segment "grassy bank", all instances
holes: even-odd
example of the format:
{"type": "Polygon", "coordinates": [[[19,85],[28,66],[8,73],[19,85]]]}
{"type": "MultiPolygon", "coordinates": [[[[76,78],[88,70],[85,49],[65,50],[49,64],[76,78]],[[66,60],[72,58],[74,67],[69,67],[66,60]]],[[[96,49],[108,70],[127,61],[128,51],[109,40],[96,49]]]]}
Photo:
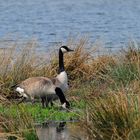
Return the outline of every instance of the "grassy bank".
{"type": "Polygon", "coordinates": [[[97,79],[93,80],[93,84],[89,88],[92,90],[87,94],[85,91],[85,98],[87,105],[85,112],[85,118],[83,119],[83,123],[85,126],[85,130],[89,138],[89,139],[118,140],[135,140],[139,139],[140,135],[140,98],[140,54],[139,45],[136,46],[132,43],[130,48],[129,48],[118,55],[114,57],[115,61],[114,65],[106,66],[106,71],[100,73],[100,79],[96,80],[97,79]]]}
{"type": "Polygon", "coordinates": [[[36,76],[42,76],[53,77],[57,75],[58,63],[58,54],[56,53],[42,55],[40,56],[35,50],[35,42],[29,42],[22,46],[13,46],[8,50],[2,50],[0,58],[0,98],[1,106],[0,104],[1,124],[2,132],[8,134],[14,131],[14,135],[25,137],[25,133],[17,131],[17,129],[26,130],[30,129],[33,130],[30,134],[35,133],[33,124],[36,122],[40,122],[52,120],[64,120],[79,119],[86,134],[89,139],[117,140],[120,139],[124,140],[131,139],[131,140],[139,138],[140,132],[140,107],[139,109],[140,99],[140,84],[139,80],[140,76],[140,54],[139,45],[132,42],[129,45],[126,50],[121,50],[121,52],[112,55],[108,54],[97,56],[96,45],[89,43],[84,37],[76,42],[72,40],[68,41],[68,45],[75,44],[74,48],[74,52],[65,56],[65,64],[69,79],[70,89],[66,94],[67,99],[70,101],[72,107],[71,112],[61,111],[58,104],[52,107],[43,110],[38,102],[36,105],[26,104],[16,105],[16,101],[10,100],[16,97],[16,93],[9,87],[29,77],[36,76]],[[25,126],[20,125],[15,128],[11,128],[15,125],[15,117],[19,119],[18,123],[26,124],[25,126]],[[9,119],[14,122],[10,125],[5,122],[9,119]],[[30,121],[26,121],[28,117],[30,121]],[[90,50],[86,48],[91,48],[90,50]],[[26,123],[21,123],[25,121],[26,123]]]}
{"type": "MultiPolygon", "coordinates": [[[[80,110],[78,111],[79,110],[71,111],[73,110],[68,111],[62,110],[63,109],[59,107],[61,106],[58,106],[54,105],[53,107],[43,108],[42,107],[39,103],[37,103],[33,105],[29,103],[22,103],[19,105],[13,104],[7,107],[6,106],[2,106],[1,104],[0,109],[0,114],[3,114],[8,116],[17,117],[19,111],[20,112],[21,110],[31,115],[32,119],[33,119],[34,123],[45,123],[51,121],[62,121],[77,120],[79,119],[79,115],[81,111],[80,110]]],[[[77,106],[81,107],[78,109],[83,109],[81,108],[83,103],[82,102],[78,104],[77,103],[74,105],[72,105],[72,108],[77,108],[77,106]]]]}

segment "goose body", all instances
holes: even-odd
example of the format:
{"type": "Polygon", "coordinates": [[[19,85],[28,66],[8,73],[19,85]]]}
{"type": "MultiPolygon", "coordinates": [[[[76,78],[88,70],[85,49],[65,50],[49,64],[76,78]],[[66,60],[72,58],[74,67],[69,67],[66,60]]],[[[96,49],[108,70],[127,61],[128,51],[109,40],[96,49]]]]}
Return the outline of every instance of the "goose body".
{"type": "Polygon", "coordinates": [[[66,46],[61,46],[59,50],[59,73],[56,77],[52,78],[42,77],[32,77],[27,79],[23,81],[19,84],[17,85],[16,90],[20,95],[26,99],[31,99],[29,100],[34,101],[34,98],[37,97],[41,98],[42,102],[42,103],[43,108],[46,104],[46,107],[50,101],[51,102],[54,100],[59,99],[61,103],[64,108],[69,106],[69,104],[64,95],[64,93],[68,88],[68,82],[67,73],[65,72],[63,58],[63,54],[66,52],[73,51],[66,46]]]}
{"type": "Polygon", "coordinates": [[[30,78],[29,78],[21,82],[16,89],[16,91],[24,95],[24,96],[28,96],[26,97],[33,99],[35,97],[42,97],[47,95],[48,94],[55,94],[55,87],[51,80],[49,78],[41,77],[32,77],[30,78]]]}

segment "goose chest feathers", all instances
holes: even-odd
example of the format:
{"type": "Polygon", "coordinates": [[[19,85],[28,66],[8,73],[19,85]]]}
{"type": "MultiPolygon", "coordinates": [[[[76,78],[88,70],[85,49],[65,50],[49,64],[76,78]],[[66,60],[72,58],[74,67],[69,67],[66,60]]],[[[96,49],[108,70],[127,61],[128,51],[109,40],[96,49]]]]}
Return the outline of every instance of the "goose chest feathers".
{"type": "Polygon", "coordinates": [[[68,91],[68,80],[67,73],[64,71],[62,72],[58,75],[57,76],[55,79],[56,81],[55,85],[58,87],[60,87],[64,93],[67,89],[68,91]]]}

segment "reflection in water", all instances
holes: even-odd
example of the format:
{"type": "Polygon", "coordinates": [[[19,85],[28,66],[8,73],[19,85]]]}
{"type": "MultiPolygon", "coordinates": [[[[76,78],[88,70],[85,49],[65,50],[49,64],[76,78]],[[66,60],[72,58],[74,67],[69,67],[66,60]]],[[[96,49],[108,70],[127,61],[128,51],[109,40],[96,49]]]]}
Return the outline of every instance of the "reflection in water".
{"type": "Polygon", "coordinates": [[[40,140],[72,140],[71,134],[70,133],[66,125],[66,122],[62,122],[58,123],[53,123],[41,126],[37,126],[36,129],[39,139],[40,140]]]}
{"type": "Polygon", "coordinates": [[[38,134],[39,140],[88,140],[84,135],[82,130],[80,130],[76,122],[68,122],[70,123],[62,122],[57,123],[55,122],[50,122],[52,123],[48,123],[44,125],[36,126],[37,136],[38,134]]]}
{"type": "Polygon", "coordinates": [[[62,132],[65,128],[66,124],[66,122],[60,122],[58,126],[56,128],[57,133],[58,133],[62,132]]]}

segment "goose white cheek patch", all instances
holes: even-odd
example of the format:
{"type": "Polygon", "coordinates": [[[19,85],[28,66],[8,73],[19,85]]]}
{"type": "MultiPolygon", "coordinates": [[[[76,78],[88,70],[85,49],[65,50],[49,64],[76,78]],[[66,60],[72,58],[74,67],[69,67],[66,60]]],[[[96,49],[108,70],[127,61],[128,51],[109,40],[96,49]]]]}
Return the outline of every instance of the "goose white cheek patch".
{"type": "Polygon", "coordinates": [[[66,109],[66,103],[64,103],[63,105],[62,103],[62,108],[66,109]]]}
{"type": "Polygon", "coordinates": [[[68,52],[67,51],[66,49],[62,48],[61,47],[61,51],[64,53],[68,52]]]}

